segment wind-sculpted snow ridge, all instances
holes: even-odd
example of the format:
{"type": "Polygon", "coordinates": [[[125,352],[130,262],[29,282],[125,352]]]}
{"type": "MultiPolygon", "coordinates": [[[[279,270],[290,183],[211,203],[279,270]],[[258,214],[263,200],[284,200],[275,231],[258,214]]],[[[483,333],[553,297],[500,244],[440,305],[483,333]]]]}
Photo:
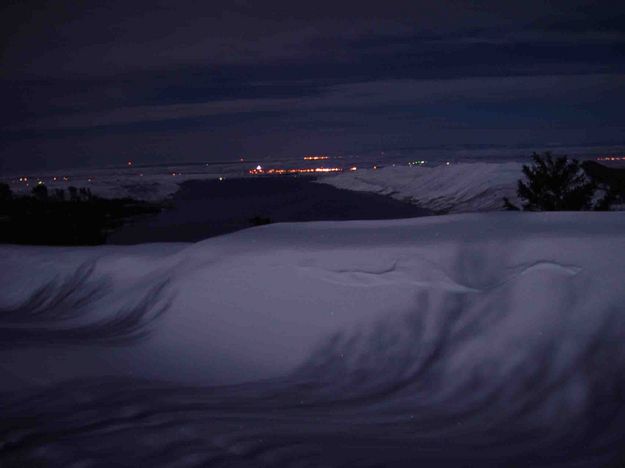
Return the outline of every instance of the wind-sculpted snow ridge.
{"type": "Polygon", "coordinates": [[[110,286],[105,280],[91,281],[94,264],[83,264],[71,275],[62,281],[50,281],[35,291],[26,301],[16,306],[0,310],[0,348],[13,348],[21,346],[46,345],[54,346],[72,344],[119,344],[132,342],[148,335],[150,324],[166,311],[172,298],[163,297],[168,281],[164,280],[154,286],[136,303],[125,307],[108,317],[92,318],[89,310],[100,299],[106,295],[110,286]]]}
{"type": "Polygon", "coordinates": [[[390,166],[377,169],[360,169],[356,171],[322,178],[318,181],[338,188],[350,190],[373,192],[403,200],[409,200],[424,208],[439,212],[459,213],[466,212],[503,210],[503,196],[515,201],[517,182],[522,175],[520,163],[460,163],[431,167],[390,166]]]}
{"type": "Polygon", "coordinates": [[[625,265],[624,213],[497,213],[367,222],[279,224],[244,231],[191,245],[74,249],[0,247],[2,280],[25,289],[6,301],[3,327],[31,329],[47,324],[70,330],[74,320],[91,325],[140,303],[149,335],[119,342],[85,334],[81,340],[46,334],[45,345],[30,335],[0,349],[0,466],[309,467],[461,467],[590,467],[621,466],[625,460],[625,290],[620,286],[625,265]],[[61,280],[28,276],[33,264],[58,269],[61,280]],[[168,278],[154,302],[141,302],[168,278]],[[7,387],[12,374],[21,386],[7,387]]]}
{"type": "Polygon", "coordinates": [[[505,317],[505,311],[495,308],[473,313],[471,303],[458,295],[435,307],[424,297],[419,309],[396,320],[381,322],[358,333],[338,333],[327,340],[299,370],[282,379],[228,387],[191,387],[136,380],[104,379],[72,382],[15,398],[3,398],[0,455],[1,466],[194,466],[201,467],[434,466],[550,466],[609,466],[625,459],[625,364],[622,343],[625,333],[622,310],[597,311],[603,320],[594,335],[563,359],[560,355],[564,332],[543,338],[518,355],[457,366],[469,343],[490,339],[489,334],[505,317]]]}

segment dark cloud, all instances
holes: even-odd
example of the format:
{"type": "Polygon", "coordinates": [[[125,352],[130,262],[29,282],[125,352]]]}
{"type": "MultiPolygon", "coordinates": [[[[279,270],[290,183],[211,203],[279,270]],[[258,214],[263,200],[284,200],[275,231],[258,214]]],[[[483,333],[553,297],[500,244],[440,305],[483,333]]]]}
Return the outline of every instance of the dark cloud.
{"type": "Polygon", "coordinates": [[[391,145],[413,146],[426,139],[430,145],[443,144],[501,144],[504,139],[538,145],[554,139],[572,144],[619,140],[625,128],[623,79],[625,72],[625,8],[616,2],[526,0],[522,2],[445,0],[439,1],[340,2],[240,1],[191,2],[141,1],[75,2],[61,1],[8,1],[0,12],[1,43],[0,92],[0,168],[44,164],[50,165],[114,163],[128,158],[174,159],[235,157],[239,152],[270,152],[347,151],[391,145]]]}

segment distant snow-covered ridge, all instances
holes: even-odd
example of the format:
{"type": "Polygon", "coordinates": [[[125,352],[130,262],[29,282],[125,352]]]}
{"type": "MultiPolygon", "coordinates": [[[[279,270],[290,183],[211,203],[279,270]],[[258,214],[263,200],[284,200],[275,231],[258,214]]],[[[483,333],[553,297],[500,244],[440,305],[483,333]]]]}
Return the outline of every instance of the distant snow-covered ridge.
{"type": "MultiPolygon", "coordinates": [[[[318,181],[342,189],[370,192],[391,196],[400,200],[409,199],[414,203],[434,211],[455,213],[499,210],[503,208],[502,197],[507,196],[513,201],[516,197],[516,183],[521,175],[521,163],[461,163],[432,167],[390,166],[377,169],[361,169],[345,172],[336,176],[323,177],[318,181]]],[[[151,201],[163,200],[178,191],[180,182],[195,179],[204,180],[222,177],[243,177],[244,173],[239,165],[206,166],[198,164],[193,166],[183,166],[81,170],[49,173],[44,175],[19,176],[0,178],[0,182],[7,182],[14,192],[22,194],[29,193],[40,180],[51,190],[65,189],[69,186],[87,187],[95,194],[106,198],[125,197],[151,201]]]]}
{"type": "Polygon", "coordinates": [[[419,206],[436,211],[454,213],[503,210],[503,196],[516,201],[516,184],[521,175],[522,164],[514,162],[508,163],[462,163],[432,167],[416,166],[391,166],[378,169],[369,169],[347,172],[334,176],[326,177],[318,181],[342,189],[372,192],[403,200],[408,199],[419,206]]]}

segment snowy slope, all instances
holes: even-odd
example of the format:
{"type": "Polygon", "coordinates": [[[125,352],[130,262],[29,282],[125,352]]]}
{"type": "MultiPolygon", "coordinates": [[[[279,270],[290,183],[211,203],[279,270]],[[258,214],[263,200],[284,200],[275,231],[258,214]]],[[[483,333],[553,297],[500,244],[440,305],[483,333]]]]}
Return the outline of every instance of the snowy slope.
{"type": "Polygon", "coordinates": [[[213,459],[230,466],[412,466],[416,459],[428,466],[535,466],[568,466],[572,455],[586,461],[578,466],[600,466],[623,455],[625,412],[621,403],[625,390],[625,328],[623,274],[625,270],[625,213],[490,213],[385,221],[329,222],[269,225],[192,244],[158,244],[127,247],[63,248],[0,246],[0,384],[5,393],[0,438],[12,442],[0,447],[0,460],[18,460],[23,466],[43,455],[60,467],[87,460],[109,460],[154,466],[161,456],[178,457],[163,466],[211,466],[213,459]],[[47,301],[35,292],[53,280],[56,285],[44,291],[47,301]],[[134,440],[126,453],[109,448],[134,440]],[[159,451],[168,440],[173,451],[159,451]]]}
{"type": "MultiPolygon", "coordinates": [[[[173,299],[170,309],[156,322],[153,336],[135,346],[106,351],[107,366],[119,373],[214,383],[226,383],[278,374],[293,368],[305,358],[318,341],[332,332],[415,310],[419,294],[438,299],[462,294],[476,303],[505,303],[508,316],[521,323],[533,320],[559,322],[564,314],[586,320],[596,317],[594,309],[622,299],[620,277],[625,268],[624,216],[613,214],[500,214],[492,215],[468,215],[394,221],[282,224],[248,230],[194,244],[159,244],[130,247],[66,248],[1,246],[0,282],[7,287],[0,298],[1,306],[13,306],[50,280],[64,278],[84,264],[96,263],[88,283],[108,285],[90,306],[89,315],[103,316],[139,300],[161,281],[168,281],[164,295],[173,299]],[[586,291],[572,306],[566,296],[582,289],[586,291]]],[[[76,373],[70,351],[63,359],[45,351],[39,362],[51,376],[62,376],[64,366],[76,373]]],[[[91,359],[100,363],[100,349],[79,354],[87,373],[94,371],[91,359]]],[[[4,369],[16,366],[2,362],[4,369]]],[[[62,345],[54,351],[64,353],[62,345]]]]}
{"type": "Polygon", "coordinates": [[[361,169],[323,178],[318,181],[343,189],[373,192],[385,195],[390,195],[398,199],[409,199],[422,207],[436,211],[456,213],[467,212],[501,210],[503,206],[502,198],[507,197],[515,201],[517,181],[521,176],[521,163],[459,163],[448,165],[441,165],[433,167],[419,166],[390,166],[377,169],[361,169]]]}

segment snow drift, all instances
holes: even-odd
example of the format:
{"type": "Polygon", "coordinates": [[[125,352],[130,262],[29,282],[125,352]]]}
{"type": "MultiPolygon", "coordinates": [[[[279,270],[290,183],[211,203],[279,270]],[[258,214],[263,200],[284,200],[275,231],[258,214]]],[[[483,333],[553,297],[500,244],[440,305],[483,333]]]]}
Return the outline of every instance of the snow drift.
{"type": "Polygon", "coordinates": [[[270,225],[192,244],[159,244],[130,247],[66,248],[1,247],[0,362],[1,384],[0,460],[3,465],[186,466],[604,466],[623,461],[625,454],[625,365],[622,273],[625,269],[625,216],[620,213],[498,213],[382,221],[330,222],[270,225]]]}
{"type": "Polygon", "coordinates": [[[432,167],[422,166],[390,166],[377,169],[368,169],[346,172],[336,176],[321,178],[319,182],[329,184],[338,188],[351,190],[373,192],[403,200],[409,200],[424,208],[435,211],[452,213],[503,210],[503,196],[516,201],[517,182],[521,176],[522,164],[513,162],[511,163],[462,163],[432,167]]]}

